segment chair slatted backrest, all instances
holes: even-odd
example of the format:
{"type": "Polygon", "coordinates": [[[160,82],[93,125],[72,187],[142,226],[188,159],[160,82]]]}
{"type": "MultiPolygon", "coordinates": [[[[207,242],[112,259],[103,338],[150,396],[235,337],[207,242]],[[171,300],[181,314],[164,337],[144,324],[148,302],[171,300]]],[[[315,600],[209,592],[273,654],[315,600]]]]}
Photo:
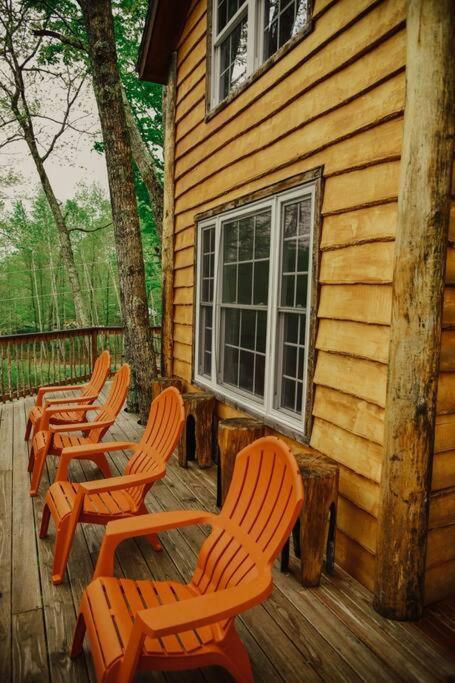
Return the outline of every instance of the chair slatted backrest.
{"type": "Polygon", "coordinates": [[[82,396],[98,396],[105,383],[110,371],[110,354],[109,350],[104,350],[96,359],[91,377],[89,381],[81,392],[82,396]]]}
{"type": "Polygon", "coordinates": [[[96,413],[92,421],[99,422],[109,422],[110,424],[103,427],[97,427],[90,430],[88,436],[95,443],[100,441],[118,415],[126,399],[130,383],[131,371],[128,364],[124,364],[115,374],[111,384],[105,401],[101,410],[96,413]]]}
{"type": "Polygon", "coordinates": [[[266,566],[271,566],[293,528],[303,500],[303,487],[295,458],[284,442],[277,438],[269,436],[259,439],[242,450],[237,456],[231,485],[219,517],[219,522],[203,545],[192,581],[197,590],[203,594],[234,586],[257,577],[266,566]]]}
{"type": "MultiPolygon", "coordinates": [[[[129,461],[124,474],[135,474],[148,473],[152,474],[163,468],[176,448],[184,427],[184,409],[183,402],[180,392],[174,387],[167,387],[152,403],[146,428],[135,452],[129,461]]],[[[139,506],[142,501],[146,490],[141,485],[127,490],[139,506]]]]}

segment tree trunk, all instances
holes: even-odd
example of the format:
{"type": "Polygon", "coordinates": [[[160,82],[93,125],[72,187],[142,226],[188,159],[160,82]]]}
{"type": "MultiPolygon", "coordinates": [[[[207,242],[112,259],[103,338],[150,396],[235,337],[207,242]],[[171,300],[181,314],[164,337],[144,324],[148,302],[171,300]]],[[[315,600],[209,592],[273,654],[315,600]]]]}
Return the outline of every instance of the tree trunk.
{"type": "Polygon", "coordinates": [[[398,619],[416,619],[421,616],[423,607],[427,534],[441,337],[441,327],[445,264],[448,233],[454,126],[455,89],[454,84],[455,6],[452,0],[409,0],[406,27],[407,39],[406,96],[393,287],[391,333],[385,418],[385,454],[381,482],[381,496],[376,563],[375,607],[385,617],[398,619]]]}
{"type": "Polygon", "coordinates": [[[146,421],[150,404],[151,392],[151,380],[157,373],[156,360],[152,345],[148,315],[143,254],[134,183],[131,148],[122,96],[122,89],[118,69],[112,13],[110,0],[78,0],[82,9],[88,37],[94,89],[103,135],[110,191],[114,232],[118,261],[122,311],[125,327],[125,348],[132,365],[141,421],[146,421]]]}
{"type": "Polygon", "coordinates": [[[149,195],[156,225],[157,234],[161,237],[163,216],[163,187],[155,172],[155,167],[153,158],[138,128],[128,100],[123,90],[122,91],[124,108],[130,139],[132,155],[149,195]]]}

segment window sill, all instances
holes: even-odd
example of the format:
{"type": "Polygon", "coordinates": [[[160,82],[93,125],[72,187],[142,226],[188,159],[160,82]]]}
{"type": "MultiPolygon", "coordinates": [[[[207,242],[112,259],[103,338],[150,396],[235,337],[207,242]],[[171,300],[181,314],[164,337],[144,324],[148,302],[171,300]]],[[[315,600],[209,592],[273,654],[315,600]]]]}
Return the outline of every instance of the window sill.
{"type": "MultiPolygon", "coordinates": [[[[275,53],[270,57],[244,81],[230,92],[227,97],[212,107],[210,102],[211,80],[211,68],[207,72],[206,109],[205,122],[207,123],[234,100],[238,97],[265,73],[302,41],[313,29],[313,20],[311,19],[301,31],[288,41],[275,53]]],[[[209,44],[208,49],[211,49],[209,44]]]]}
{"type": "Polygon", "coordinates": [[[283,413],[282,419],[265,413],[260,404],[255,403],[253,399],[249,401],[242,396],[213,384],[208,380],[204,380],[204,378],[198,376],[193,378],[192,383],[199,388],[209,392],[214,395],[217,400],[229,406],[250,416],[261,420],[266,426],[283,435],[303,444],[309,445],[310,436],[304,433],[304,425],[299,429],[297,421],[288,421],[283,413]]]}

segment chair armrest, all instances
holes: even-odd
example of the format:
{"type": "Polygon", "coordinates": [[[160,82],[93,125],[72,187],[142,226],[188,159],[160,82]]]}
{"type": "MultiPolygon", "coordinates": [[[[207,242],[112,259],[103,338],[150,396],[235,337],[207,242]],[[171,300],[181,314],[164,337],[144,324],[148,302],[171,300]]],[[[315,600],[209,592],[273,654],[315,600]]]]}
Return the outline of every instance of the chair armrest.
{"type": "Polygon", "coordinates": [[[86,387],[86,384],[79,384],[75,385],[63,385],[43,387],[39,388],[35,406],[42,406],[44,395],[47,393],[55,393],[59,392],[81,390],[86,387]]]}
{"type": "Polygon", "coordinates": [[[70,463],[72,459],[86,459],[90,460],[94,456],[108,452],[128,450],[134,450],[138,444],[130,442],[108,442],[99,444],[91,444],[69,447],[63,449],[60,456],[58,469],[56,474],[55,481],[68,481],[68,471],[70,463]]]}
{"type": "Polygon", "coordinates": [[[267,568],[259,577],[241,585],[205,594],[170,604],[167,604],[138,611],[135,618],[140,621],[146,634],[154,638],[159,638],[216,622],[235,617],[240,613],[264,601],[271,594],[273,587],[271,572],[267,568]]]}
{"type": "MultiPolygon", "coordinates": [[[[113,424],[113,420],[109,420],[107,421],[99,421],[87,422],[58,425],[50,424],[47,429],[52,433],[61,432],[88,431],[95,428],[104,427],[109,427],[113,424]]],[[[41,429],[45,429],[44,425],[41,429]]]]}
{"type": "Polygon", "coordinates": [[[87,403],[91,401],[96,400],[97,395],[84,395],[86,396],[74,397],[66,397],[62,399],[57,398],[49,399],[45,399],[44,403],[46,408],[51,407],[55,405],[59,405],[63,403],[67,404],[80,403],[82,402],[87,403]]]}
{"type": "Polygon", "coordinates": [[[85,413],[91,411],[100,411],[103,407],[103,406],[91,404],[76,405],[76,406],[71,405],[67,405],[66,402],[62,402],[57,405],[50,407],[46,407],[44,413],[50,416],[65,410],[70,410],[73,412],[85,413]]]}
{"type": "Polygon", "coordinates": [[[130,538],[148,535],[172,529],[199,524],[210,524],[215,516],[211,513],[205,511],[189,510],[157,513],[136,516],[129,518],[112,521],[107,524],[94,574],[94,578],[101,576],[113,576],[114,556],[116,548],[121,542],[130,538]]]}
{"type": "Polygon", "coordinates": [[[96,494],[111,491],[129,488],[134,486],[143,485],[154,481],[158,478],[162,477],[163,472],[154,473],[152,474],[135,474],[118,476],[105,479],[82,482],[79,484],[79,488],[86,494],[96,494]]]}

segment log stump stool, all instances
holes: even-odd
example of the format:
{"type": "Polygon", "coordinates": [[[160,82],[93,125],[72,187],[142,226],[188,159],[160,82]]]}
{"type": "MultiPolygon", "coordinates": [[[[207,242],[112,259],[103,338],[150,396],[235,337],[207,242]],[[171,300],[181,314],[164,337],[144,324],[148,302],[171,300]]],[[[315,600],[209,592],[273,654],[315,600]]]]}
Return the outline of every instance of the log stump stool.
{"type": "Polygon", "coordinates": [[[217,506],[221,507],[226,497],[231,481],[237,455],[243,448],[259,438],[265,436],[267,429],[265,425],[258,420],[251,418],[233,418],[220,421],[218,428],[218,449],[217,494],[217,506]]]}
{"type": "Polygon", "coordinates": [[[184,391],[184,382],[182,379],[174,377],[161,377],[152,381],[152,400],[154,400],[162,391],[171,386],[176,387],[182,394],[184,391]]]}
{"type": "Polygon", "coordinates": [[[214,440],[214,426],[216,399],[211,393],[205,392],[187,393],[182,395],[185,414],[185,424],[182,436],[178,448],[178,460],[181,467],[187,467],[188,460],[196,459],[200,468],[209,467],[212,463],[212,459],[214,440]]]}
{"type": "MultiPolygon", "coordinates": [[[[301,514],[293,530],[294,552],[301,562],[301,581],[303,586],[309,587],[318,586],[320,582],[324,556],[326,550],[326,570],[330,575],[334,571],[337,498],[338,494],[339,470],[338,465],[321,454],[315,453],[299,453],[295,454],[302,478],[304,493],[304,500],[301,514]]],[[[287,571],[289,566],[289,539],[282,552],[281,559],[281,571],[287,571]]]]}

